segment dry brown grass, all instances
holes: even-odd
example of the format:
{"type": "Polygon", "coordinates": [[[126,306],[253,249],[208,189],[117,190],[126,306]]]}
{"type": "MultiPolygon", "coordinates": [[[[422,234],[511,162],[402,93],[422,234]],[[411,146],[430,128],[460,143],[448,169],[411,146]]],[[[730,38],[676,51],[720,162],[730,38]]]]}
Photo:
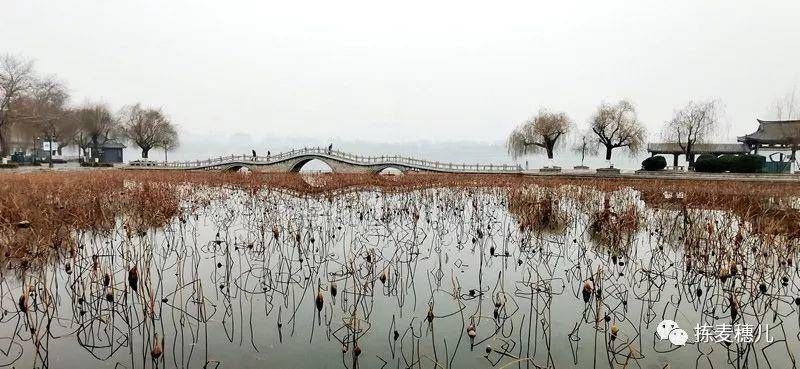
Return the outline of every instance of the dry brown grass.
{"type": "Polygon", "coordinates": [[[36,259],[48,259],[75,246],[73,238],[76,231],[103,233],[113,230],[118,220],[122,220],[132,232],[138,232],[147,228],[163,226],[179,213],[181,199],[174,183],[139,176],[132,182],[130,177],[118,171],[95,171],[91,172],[7,174],[0,175],[0,251],[4,260],[15,259],[24,265],[36,259]]]}
{"type": "MultiPolygon", "coordinates": [[[[800,196],[800,185],[793,183],[680,180],[572,178],[566,177],[529,177],[518,175],[413,174],[390,177],[371,175],[322,174],[311,185],[296,174],[270,174],[256,173],[245,175],[237,173],[105,170],[101,171],[0,173],[0,249],[4,258],[25,259],[47,257],[71,248],[75,231],[106,232],[112,230],[118,220],[123,222],[129,234],[163,226],[181,214],[183,203],[190,208],[202,207],[209,202],[209,198],[197,195],[196,188],[232,188],[255,194],[263,189],[286,191],[303,196],[334,196],[339,193],[367,189],[396,192],[439,187],[462,188],[497,188],[514,190],[531,185],[552,189],[568,186],[588,188],[607,193],[627,188],[639,191],[644,202],[652,207],[672,206],[674,200],[665,199],[663,192],[681,192],[684,196],[679,205],[684,207],[728,210],[755,224],[762,231],[800,236],[797,225],[799,217],[796,209],[775,209],[773,204],[800,196]]],[[[521,219],[522,226],[543,229],[559,227],[557,201],[547,196],[532,199],[515,198],[512,190],[509,205],[515,209],[514,213],[526,215],[521,219]]],[[[637,228],[635,209],[612,214],[607,207],[593,218],[605,227],[622,227],[628,230],[637,228]]]]}
{"type": "Polygon", "coordinates": [[[533,231],[537,233],[547,232],[550,233],[561,233],[565,230],[569,220],[567,215],[564,211],[560,209],[559,199],[559,195],[553,193],[553,189],[549,188],[543,191],[538,191],[527,188],[513,188],[508,191],[508,211],[515,216],[519,225],[520,231],[533,231]]]}
{"type": "Polygon", "coordinates": [[[609,248],[613,255],[627,254],[627,250],[640,226],[640,216],[636,207],[632,204],[628,204],[621,209],[617,210],[613,209],[610,203],[610,198],[606,194],[602,208],[589,216],[589,232],[592,239],[599,245],[609,248]]]}

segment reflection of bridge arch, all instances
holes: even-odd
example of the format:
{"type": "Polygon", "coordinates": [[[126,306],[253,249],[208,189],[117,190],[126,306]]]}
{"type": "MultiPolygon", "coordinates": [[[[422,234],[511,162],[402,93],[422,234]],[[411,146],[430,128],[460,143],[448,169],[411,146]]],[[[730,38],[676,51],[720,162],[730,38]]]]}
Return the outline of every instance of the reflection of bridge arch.
{"type": "Polygon", "coordinates": [[[388,168],[394,168],[404,173],[411,172],[449,173],[519,173],[523,170],[517,165],[458,164],[416,159],[398,156],[377,156],[369,157],[355,155],[339,151],[316,148],[305,148],[268,156],[233,155],[201,161],[169,162],[134,161],[129,164],[130,168],[137,169],[172,169],[195,170],[237,170],[243,167],[248,167],[251,171],[272,172],[297,172],[306,164],[315,159],[322,161],[329,166],[334,173],[378,173],[388,168]]]}
{"type": "Polygon", "coordinates": [[[385,165],[378,165],[373,168],[374,174],[381,174],[389,170],[394,170],[398,171],[403,174],[406,174],[407,172],[416,171],[416,169],[405,166],[393,164],[387,164],[385,165]]]}
{"type": "Polygon", "coordinates": [[[383,175],[387,174],[392,175],[399,173],[400,174],[406,174],[408,170],[404,170],[401,168],[396,166],[390,165],[385,166],[385,167],[377,169],[375,173],[383,175]],[[394,172],[396,171],[397,173],[394,172]]]}
{"type": "Polygon", "coordinates": [[[297,173],[301,171],[303,167],[312,162],[316,160],[324,164],[329,168],[331,172],[334,172],[334,166],[329,163],[325,158],[319,157],[308,156],[296,162],[289,171],[297,173]]]}
{"type": "Polygon", "coordinates": [[[239,163],[235,163],[229,165],[224,168],[222,168],[222,171],[229,172],[238,172],[245,168],[249,171],[252,172],[255,170],[250,166],[245,164],[239,163]]]}

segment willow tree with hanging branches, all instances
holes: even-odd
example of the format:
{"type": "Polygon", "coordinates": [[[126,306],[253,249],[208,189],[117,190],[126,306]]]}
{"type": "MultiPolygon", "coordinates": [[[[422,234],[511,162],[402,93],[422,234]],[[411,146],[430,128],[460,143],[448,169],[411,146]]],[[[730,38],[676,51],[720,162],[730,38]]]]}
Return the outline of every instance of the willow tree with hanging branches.
{"type": "Polygon", "coordinates": [[[634,105],[630,102],[626,100],[622,100],[615,104],[602,103],[590,120],[590,128],[595,136],[595,144],[605,148],[605,159],[610,163],[612,155],[612,151],[617,148],[623,148],[627,149],[629,153],[634,154],[640,151],[645,143],[646,135],[646,131],[642,123],[639,119],[634,105]]]}
{"type": "Polygon", "coordinates": [[[91,150],[91,159],[100,159],[100,150],[106,143],[118,138],[124,137],[124,133],[118,119],[111,112],[106,104],[98,103],[87,103],[86,105],[76,110],[75,115],[79,129],[85,137],[91,150]]]}
{"type": "Polygon", "coordinates": [[[721,105],[719,101],[715,100],[710,100],[699,102],[691,101],[683,107],[676,110],[671,120],[665,124],[663,135],[667,142],[676,143],[680,148],[686,157],[690,167],[694,167],[695,158],[695,148],[697,144],[707,141],[717,135],[717,129],[721,105]]]}
{"type": "Polygon", "coordinates": [[[539,113],[516,128],[512,131],[507,140],[506,146],[509,154],[515,159],[527,155],[539,152],[543,149],[546,151],[548,159],[552,160],[556,147],[562,142],[561,138],[567,134],[572,126],[572,122],[565,112],[551,112],[543,108],[539,113]]]}

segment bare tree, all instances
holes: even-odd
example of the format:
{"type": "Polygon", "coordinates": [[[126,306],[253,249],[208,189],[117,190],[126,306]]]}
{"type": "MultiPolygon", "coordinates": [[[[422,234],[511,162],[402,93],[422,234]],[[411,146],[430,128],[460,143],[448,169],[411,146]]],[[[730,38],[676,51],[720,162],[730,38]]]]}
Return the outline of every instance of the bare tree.
{"type": "Polygon", "coordinates": [[[598,146],[596,143],[596,139],[594,136],[594,132],[590,131],[583,131],[573,143],[571,148],[574,153],[581,155],[581,166],[585,166],[585,157],[588,155],[596,155],[598,152],[598,146]]]}
{"type": "Polygon", "coordinates": [[[156,146],[162,148],[164,151],[164,161],[167,162],[168,160],[167,155],[168,151],[175,150],[180,144],[178,134],[176,128],[171,123],[165,127],[165,131],[163,132],[159,141],[156,146]]]}
{"type": "Polygon", "coordinates": [[[800,123],[786,122],[800,119],[800,98],[795,87],[789,92],[775,100],[771,114],[773,119],[785,122],[780,124],[781,134],[789,147],[791,151],[789,158],[791,162],[797,162],[797,152],[800,147],[800,123]]]}
{"type": "Polygon", "coordinates": [[[68,146],[75,144],[75,137],[80,128],[78,119],[77,118],[77,110],[70,107],[66,107],[63,112],[58,128],[58,132],[55,137],[56,151],[58,155],[63,155],[63,149],[68,146]]]}
{"type": "Polygon", "coordinates": [[[590,120],[590,127],[595,136],[595,144],[599,145],[605,148],[605,157],[609,164],[612,156],[612,150],[619,148],[626,148],[631,154],[635,154],[641,149],[645,142],[645,130],[642,124],[638,119],[635,108],[632,103],[622,100],[614,105],[603,103],[590,120]]]}
{"type": "Polygon", "coordinates": [[[787,93],[783,96],[775,100],[772,110],[773,119],[778,120],[787,120],[800,119],[800,97],[797,93],[796,88],[793,88],[792,91],[787,93]]]}
{"type": "Polygon", "coordinates": [[[89,149],[91,148],[92,144],[91,136],[84,127],[82,122],[80,120],[81,110],[79,109],[72,112],[73,118],[74,129],[72,130],[72,134],[70,142],[75,145],[79,149],[81,157],[85,160],[89,158],[89,149]]]}
{"type": "Polygon", "coordinates": [[[149,151],[156,147],[163,147],[162,143],[172,140],[168,136],[175,131],[167,117],[158,109],[151,109],[143,108],[140,104],[136,104],[123,109],[120,115],[126,137],[138,146],[142,151],[142,158],[147,159],[149,151]]]}
{"type": "Polygon", "coordinates": [[[62,83],[53,77],[48,77],[43,79],[34,81],[32,86],[26,94],[17,98],[14,104],[13,117],[14,125],[8,129],[16,138],[26,142],[32,142],[34,151],[38,150],[37,143],[46,142],[52,143],[57,140],[61,140],[63,135],[64,121],[66,110],[65,106],[69,96],[66,89],[62,83]]]}
{"type": "Polygon", "coordinates": [[[690,167],[694,167],[695,144],[704,142],[715,134],[718,126],[718,120],[720,105],[717,100],[708,100],[710,101],[698,102],[690,101],[687,105],[675,111],[671,120],[667,122],[664,130],[663,135],[668,142],[677,143],[687,158],[690,167]]]}
{"type": "Polygon", "coordinates": [[[118,122],[105,104],[90,104],[76,110],[76,115],[77,123],[83,139],[88,140],[92,159],[99,159],[101,148],[109,141],[121,137],[121,131],[118,122]]]}
{"type": "Polygon", "coordinates": [[[10,128],[18,119],[17,104],[30,90],[33,86],[35,79],[32,61],[22,60],[10,55],[0,56],[0,157],[4,157],[8,155],[9,148],[7,140],[7,135],[10,128]]]}
{"type": "Polygon", "coordinates": [[[52,167],[52,153],[54,144],[58,144],[60,149],[69,138],[72,125],[70,121],[71,116],[69,110],[66,106],[69,96],[66,88],[62,82],[51,76],[41,80],[37,81],[33,91],[33,108],[31,112],[34,127],[37,133],[44,140],[49,143],[49,154],[50,164],[52,167]]]}
{"type": "Polygon", "coordinates": [[[537,115],[522,124],[512,131],[507,140],[506,146],[509,154],[515,159],[522,156],[540,151],[543,148],[546,152],[548,159],[552,160],[555,149],[561,137],[567,134],[572,124],[568,116],[562,112],[554,113],[542,108],[537,115]]]}

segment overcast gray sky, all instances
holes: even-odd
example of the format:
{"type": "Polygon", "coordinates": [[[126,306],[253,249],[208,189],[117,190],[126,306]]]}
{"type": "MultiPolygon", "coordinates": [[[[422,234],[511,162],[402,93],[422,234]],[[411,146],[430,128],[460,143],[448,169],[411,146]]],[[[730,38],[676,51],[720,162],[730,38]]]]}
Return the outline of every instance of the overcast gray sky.
{"type": "Polygon", "coordinates": [[[105,101],[115,109],[133,102],[162,107],[183,130],[202,135],[244,133],[267,137],[311,137],[326,141],[333,138],[385,142],[457,140],[500,142],[514,126],[542,107],[565,111],[582,127],[600,102],[628,98],[635,102],[653,138],[675,107],[691,99],[720,98],[725,105],[724,134],[737,135],[754,130],[756,117],[765,116],[770,102],[800,84],[800,0],[742,1],[477,1],[238,1],[0,0],[0,51],[35,59],[39,72],[56,74],[68,83],[75,101],[105,101]]]}

